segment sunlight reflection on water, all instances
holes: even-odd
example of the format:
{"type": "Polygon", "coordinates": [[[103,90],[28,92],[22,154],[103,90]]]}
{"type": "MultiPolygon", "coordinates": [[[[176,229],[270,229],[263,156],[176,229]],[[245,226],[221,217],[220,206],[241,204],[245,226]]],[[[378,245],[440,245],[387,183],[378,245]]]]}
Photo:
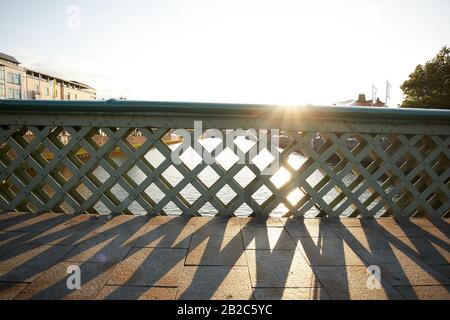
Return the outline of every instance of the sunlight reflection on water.
{"type": "MultiPolygon", "coordinates": [[[[197,176],[208,188],[216,182],[219,176],[215,171],[208,166],[197,176]]],[[[283,167],[269,179],[278,189],[288,182],[292,175],[283,167]]],[[[161,174],[171,185],[176,186],[184,177],[175,167],[171,166],[161,174]]],[[[192,148],[182,155],[182,160],[191,170],[203,160],[192,148]]],[[[249,184],[255,177],[254,173],[249,169],[245,167],[233,178],[243,187],[249,184]]],[[[180,193],[187,201],[191,204],[201,196],[200,192],[189,183],[180,193]]],[[[164,161],[164,156],[156,149],[151,149],[144,158],[156,168],[164,161]]],[[[236,195],[233,189],[226,184],[217,194],[218,198],[227,205],[236,195]]],[[[225,152],[215,160],[223,167],[227,169],[233,165],[237,157],[230,152],[225,152]]],[[[153,182],[145,191],[156,204],[164,198],[164,194],[153,182]]],[[[257,203],[261,204],[273,194],[267,187],[263,186],[251,196],[257,203]]],[[[289,165],[297,171],[307,159],[298,153],[291,153],[288,160],[289,165]]],[[[135,166],[128,172],[128,176],[139,185],[148,177],[135,166]]],[[[122,202],[129,195],[120,185],[116,184],[110,191],[122,202]]],[[[287,196],[287,201],[293,204],[298,203],[305,194],[297,188],[287,196]]],[[[253,161],[256,166],[260,168],[266,163],[270,162],[273,156],[268,152],[253,161]]],[[[237,146],[243,150],[247,150],[255,143],[240,136],[235,142],[237,146]]],[[[168,215],[178,215],[183,212],[171,202],[163,208],[168,215]]],[[[214,215],[218,212],[211,204],[207,203],[198,212],[203,215],[214,215]]],[[[307,182],[314,187],[323,177],[320,172],[316,171],[308,177],[307,182]]],[[[148,213],[136,202],[132,202],[128,208],[136,215],[142,215],[148,213]]],[[[201,144],[207,149],[215,146],[221,140],[212,138],[201,139],[201,144]]],[[[93,172],[103,183],[110,175],[100,166],[93,172]]],[[[235,212],[235,216],[249,216],[253,211],[245,204],[235,212]]],[[[271,216],[281,216],[287,212],[287,208],[282,203],[272,212],[271,216]]],[[[340,193],[333,189],[324,196],[324,200],[329,204],[340,193]]],[[[110,213],[108,209],[103,203],[99,202],[94,207],[102,214],[110,213]]],[[[342,179],[346,186],[356,179],[351,172],[342,179]]],[[[318,209],[313,206],[304,217],[315,217],[318,213],[318,209]]],[[[119,165],[125,161],[125,156],[114,156],[113,160],[119,165]]],[[[366,191],[359,197],[362,202],[369,197],[370,193],[366,191]]],[[[343,214],[344,216],[352,211],[350,206],[343,214]]],[[[173,151],[179,144],[175,144],[169,146],[173,151]]]]}

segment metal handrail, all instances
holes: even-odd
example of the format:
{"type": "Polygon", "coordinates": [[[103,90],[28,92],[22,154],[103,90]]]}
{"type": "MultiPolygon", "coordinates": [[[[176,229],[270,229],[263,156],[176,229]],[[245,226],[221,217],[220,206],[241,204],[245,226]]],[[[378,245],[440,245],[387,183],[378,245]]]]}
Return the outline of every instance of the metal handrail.
{"type": "Polygon", "coordinates": [[[305,105],[301,106],[291,106],[260,104],[237,104],[225,103],[181,102],[139,101],[109,99],[111,100],[82,101],[24,100],[0,100],[0,112],[5,113],[72,113],[77,114],[96,113],[119,114],[160,113],[233,115],[275,117],[285,117],[307,119],[316,118],[325,119],[347,118],[356,119],[378,119],[428,121],[450,122],[450,110],[436,109],[398,108],[374,107],[346,107],[305,105]]]}

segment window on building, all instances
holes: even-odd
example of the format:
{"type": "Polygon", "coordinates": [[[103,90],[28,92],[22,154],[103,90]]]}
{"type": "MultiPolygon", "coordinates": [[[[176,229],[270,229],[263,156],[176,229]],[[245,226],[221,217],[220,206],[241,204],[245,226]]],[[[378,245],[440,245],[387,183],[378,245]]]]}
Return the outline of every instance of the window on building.
{"type": "Polygon", "coordinates": [[[11,99],[17,99],[15,100],[21,99],[21,90],[11,89],[12,88],[8,89],[8,97],[6,98],[11,99]]]}
{"type": "Polygon", "coordinates": [[[20,74],[8,73],[7,76],[7,81],[12,84],[15,84],[20,85],[21,83],[21,76],[20,74]]]}
{"type": "Polygon", "coordinates": [[[46,96],[50,96],[50,90],[47,86],[46,91],[46,96]]]}
{"type": "Polygon", "coordinates": [[[69,94],[68,92],[66,98],[67,96],[67,100],[70,100],[71,98],[70,92],[69,94]]]}
{"type": "Polygon", "coordinates": [[[3,68],[0,67],[0,83],[4,83],[4,72],[3,68]]]}
{"type": "Polygon", "coordinates": [[[76,93],[74,96],[75,101],[76,100],[78,100],[78,97],[76,93]]]}
{"type": "Polygon", "coordinates": [[[0,84],[0,98],[4,98],[5,96],[5,88],[4,84],[0,84]]]}

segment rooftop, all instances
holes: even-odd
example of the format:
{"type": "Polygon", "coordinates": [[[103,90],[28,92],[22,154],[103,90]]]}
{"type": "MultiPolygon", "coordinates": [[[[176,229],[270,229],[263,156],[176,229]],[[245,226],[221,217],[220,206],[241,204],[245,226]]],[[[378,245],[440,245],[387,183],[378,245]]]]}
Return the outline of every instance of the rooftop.
{"type": "Polygon", "coordinates": [[[14,57],[0,52],[0,59],[1,59],[11,62],[15,64],[20,64],[20,62],[15,58],[14,57]]]}
{"type": "MultiPolygon", "coordinates": [[[[63,79],[62,77],[50,75],[47,73],[27,68],[25,68],[28,74],[33,73],[39,74],[47,77],[52,79],[56,79],[56,80],[65,82],[73,84],[89,90],[95,90],[95,89],[88,85],[77,81],[63,79]]],[[[17,59],[12,56],[5,54],[0,52],[0,59],[2,59],[10,62],[14,64],[21,64],[17,59]]]]}
{"type": "Polygon", "coordinates": [[[78,86],[82,87],[85,89],[90,89],[95,90],[90,86],[86,84],[76,81],[71,80],[67,80],[63,78],[62,77],[49,75],[48,73],[43,72],[27,68],[27,73],[32,73],[39,74],[46,77],[60,81],[77,85],[78,86]]]}

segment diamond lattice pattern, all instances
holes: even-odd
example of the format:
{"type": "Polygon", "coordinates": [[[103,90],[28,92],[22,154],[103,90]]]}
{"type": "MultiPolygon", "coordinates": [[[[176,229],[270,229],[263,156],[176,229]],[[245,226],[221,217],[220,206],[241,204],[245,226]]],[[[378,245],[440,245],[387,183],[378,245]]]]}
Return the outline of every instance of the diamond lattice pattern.
{"type": "Polygon", "coordinates": [[[178,163],[173,161],[171,155],[180,146],[169,143],[170,130],[150,128],[120,128],[1,126],[0,131],[0,206],[3,211],[10,211],[143,214],[244,215],[285,215],[353,217],[407,216],[423,215],[440,217],[449,216],[450,200],[449,136],[313,132],[284,132],[288,139],[282,146],[279,157],[263,157],[268,150],[256,139],[244,147],[232,146],[214,138],[213,147],[202,139],[191,139],[194,144],[178,163]],[[279,161],[279,170],[272,175],[262,174],[263,167],[257,163],[279,161]],[[218,160],[206,164],[205,155],[212,158],[219,155],[218,160]]]}

